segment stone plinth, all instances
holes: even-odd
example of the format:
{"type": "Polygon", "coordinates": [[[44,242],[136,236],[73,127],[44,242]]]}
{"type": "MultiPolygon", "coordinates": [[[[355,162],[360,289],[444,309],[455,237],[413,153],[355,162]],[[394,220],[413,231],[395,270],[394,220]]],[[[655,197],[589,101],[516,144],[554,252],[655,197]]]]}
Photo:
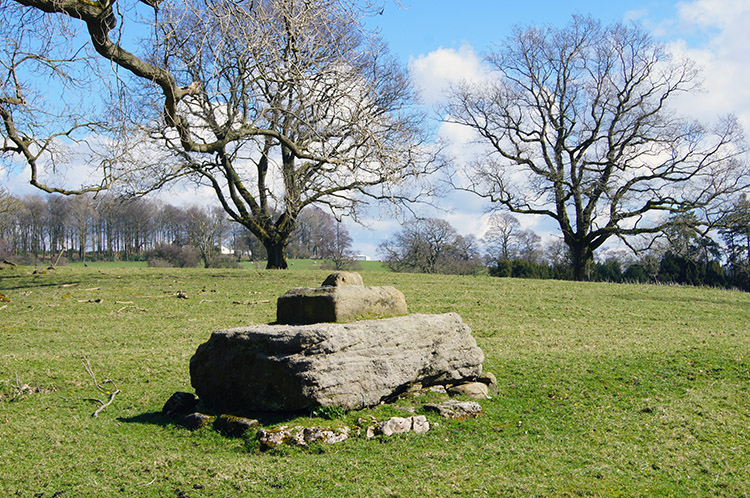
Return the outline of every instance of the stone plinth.
{"type": "Polygon", "coordinates": [[[456,313],[440,315],[413,315],[343,324],[325,323],[306,325],[262,325],[214,332],[208,342],[200,345],[190,362],[191,382],[201,400],[210,405],[238,413],[257,411],[297,411],[322,406],[337,406],[348,410],[376,405],[406,390],[412,385],[454,384],[463,380],[474,379],[482,372],[483,353],[477,346],[469,328],[456,313]]]}
{"type": "Polygon", "coordinates": [[[278,298],[277,303],[277,324],[307,324],[329,322],[347,322],[355,320],[397,316],[404,315],[408,312],[406,302],[403,294],[392,286],[376,287],[356,285],[346,285],[342,286],[325,286],[317,288],[302,288],[292,289],[278,298]]]}

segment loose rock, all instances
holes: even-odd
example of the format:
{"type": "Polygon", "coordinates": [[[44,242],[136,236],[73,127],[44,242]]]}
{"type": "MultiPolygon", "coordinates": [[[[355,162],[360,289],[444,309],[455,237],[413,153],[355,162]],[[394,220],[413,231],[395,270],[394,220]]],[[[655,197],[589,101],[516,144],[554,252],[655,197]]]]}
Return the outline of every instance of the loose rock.
{"type": "Polygon", "coordinates": [[[205,414],[195,412],[184,416],[176,423],[188,429],[192,430],[196,430],[205,427],[210,424],[213,419],[214,418],[210,416],[205,414]]]}
{"type": "Polygon", "coordinates": [[[260,425],[258,420],[223,414],[218,416],[214,422],[214,429],[230,437],[241,437],[246,432],[260,425]]]}
{"type": "Polygon", "coordinates": [[[430,425],[425,416],[416,416],[412,418],[412,431],[418,434],[427,433],[430,429],[430,425]]]}
{"type": "Polygon", "coordinates": [[[411,418],[392,417],[392,418],[379,424],[378,430],[381,435],[388,436],[411,431],[412,426],[412,422],[411,418]]]}
{"type": "Polygon", "coordinates": [[[162,412],[165,416],[172,417],[192,413],[195,409],[198,403],[198,399],[194,394],[185,392],[175,392],[167,401],[163,407],[162,412]]]}
{"type": "Polygon", "coordinates": [[[495,394],[498,392],[497,381],[496,376],[489,372],[484,372],[479,376],[477,377],[477,381],[487,385],[489,391],[495,394]]]}
{"type": "Polygon", "coordinates": [[[442,416],[449,419],[462,420],[479,417],[483,412],[483,408],[478,403],[471,401],[448,400],[438,404],[425,404],[424,407],[427,410],[435,411],[442,416]]]}
{"type": "Polygon", "coordinates": [[[447,390],[450,395],[464,395],[471,398],[478,399],[489,399],[488,387],[486,384],[479,382],[472,382],[468,383],[460,384],[452,386],[447,390]]]}
{"type": "Polygon", "coordinates": [[[258,432],[258,440],[262,451],[274,448],[284,444],[289,445],[306,446],[311,443],[318,442],[324,444],[334,444],[342,442],[348,439],[350,429],[347,426],[339,429],[325,429],[296,426],[292,428],[283,426],[273,429],[260,429],[258,432]]]}

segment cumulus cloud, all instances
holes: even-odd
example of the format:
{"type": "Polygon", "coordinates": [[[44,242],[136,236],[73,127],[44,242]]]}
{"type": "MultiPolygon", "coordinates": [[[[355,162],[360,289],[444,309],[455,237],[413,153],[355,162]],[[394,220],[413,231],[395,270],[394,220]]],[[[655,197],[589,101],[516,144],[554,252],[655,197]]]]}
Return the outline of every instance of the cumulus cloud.
{"type": "Polygon", "coordinates": [[[677,55],[684,55],[695,61],[703,68],[704,90],[701,94],[683,100],[682,104],[689,113],[702,120],[714,120],[717,116],[729,113],[735,114],[746,130],[750,130],[750,87],[747,83],[750,79],[750,67],[747,63],[747,48],[750,44],[750,4],[733,0],[696,0],[677,3],[678,17],[674,25],[670,47],[677,55]]]}
{"type": "Polygon", "coordinates": [[[465,81],[479,81],[487,77],[487,71],[480,58],[469,44],[464,44],[458,50],[454,49],[439,48],[425,55],[424,54],[410,60],[409,67],[413,80],[420,93],[422,101],[425,105],[432,106],[444,101],[446,93],[451,85],[465,81]]]}

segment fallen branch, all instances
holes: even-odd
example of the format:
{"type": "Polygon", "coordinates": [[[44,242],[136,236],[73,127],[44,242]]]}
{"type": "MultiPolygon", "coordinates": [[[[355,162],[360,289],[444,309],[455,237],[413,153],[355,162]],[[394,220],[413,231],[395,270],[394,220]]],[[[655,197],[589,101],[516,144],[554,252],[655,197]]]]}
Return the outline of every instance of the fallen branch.
{"type": "Polygon", "coordinates": [[[84,401],[92,401],[100,403],[101,406],[92,414],[92,417],[97,417],[105,408],[113,403],[117,394],[121,393],[114,381],[107,379],[103,383],[110,383],[114,388],[113,392],[102,386],[97,380],[92,368],[87,357],[83,356],[83,361],[86,371],[93,381],[95,386],[100,393],[110,396],[108,401],[105,402],[97,398],[83,398],[84,401]]]}
{"type": "Polygon", "coordinates": [[[56,267],[60,260],[65,250],[64,248],[62,249],[61,249],[55,261],[55,263],[50,267],[53,269],[56,267]]]}
{"type": "Polygon", "coordinates": [[[269,300],[260,300],[258,301],[233,301],[233,304],[244,305],[254,305],[267,303],[271,303],[273,301],[269,300]]]}
{"type": "Polygon", "coordinates": [[[135,309],[139,311],[148,312],[148,310],[147,309],[136,306],[125,306],[117,310],[117,313],[119,313],[127,309],[135,309]]]}

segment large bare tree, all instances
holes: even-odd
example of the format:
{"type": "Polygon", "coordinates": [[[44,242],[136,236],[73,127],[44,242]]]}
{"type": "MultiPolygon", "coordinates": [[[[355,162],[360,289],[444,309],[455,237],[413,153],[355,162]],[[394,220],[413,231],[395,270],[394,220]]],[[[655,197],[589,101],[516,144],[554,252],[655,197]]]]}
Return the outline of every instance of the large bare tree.
{"type": "Polygon", "coordinates": [[[476,164],[463,187],[489,199],[513,212],[551,217],[557,224],[570,251],[575,279],[586,279],[594,251],[612,237],[623,237],[660,232],[670,223],[668,214],[709,209],[723,197],[748,186],[748,169],[742,162],[741,130],[733,118],[725,118],[714,130],[678,116],[671,105],[679,95],[695,91],[699,84],[697,68],[689,61],[675,59],[637,25],[614,24],[607,27],[588,17],[574,17],[568,25],[559,29],[548,27],[517,28],[505,43],[485,58],[494,75],[490,82],[458,85],[448,108],[447,119],[474,129],[492,152],[476,164]]]}
{"type": "Polygon", "coordinates": [[[148,20],[149,28],[140,53],[126,49],[137,34],[143,36],[144,30],[129,33],[126,14],[130,10],[118,0],[91,2],[79,0],[12,0],[36,13],[41,11],[83,21],[90,42],[97,54],[118,69],[117,116],[129,117],[128,145],[112,164],[129,177],[136,193],[156,189],[171,181],[187,178],[212,187],[229,218],[247,227],[266,246],[269,268],[286,268],[285,248],[300,211],[309,204],[325,205],[337,215],[357,215],[359,205],[369,199],[411,201],[420,191],[401,189],[405,182],[432,170],[435,155],[422,144],[422,116],[413,112],[412,93],[405,72],[393,61],[378,38],[360,24],[370,6],[342,0],[258,0],[251,2],[186,0],[158,2],[143,0],[133,17],[148,20]]]}

